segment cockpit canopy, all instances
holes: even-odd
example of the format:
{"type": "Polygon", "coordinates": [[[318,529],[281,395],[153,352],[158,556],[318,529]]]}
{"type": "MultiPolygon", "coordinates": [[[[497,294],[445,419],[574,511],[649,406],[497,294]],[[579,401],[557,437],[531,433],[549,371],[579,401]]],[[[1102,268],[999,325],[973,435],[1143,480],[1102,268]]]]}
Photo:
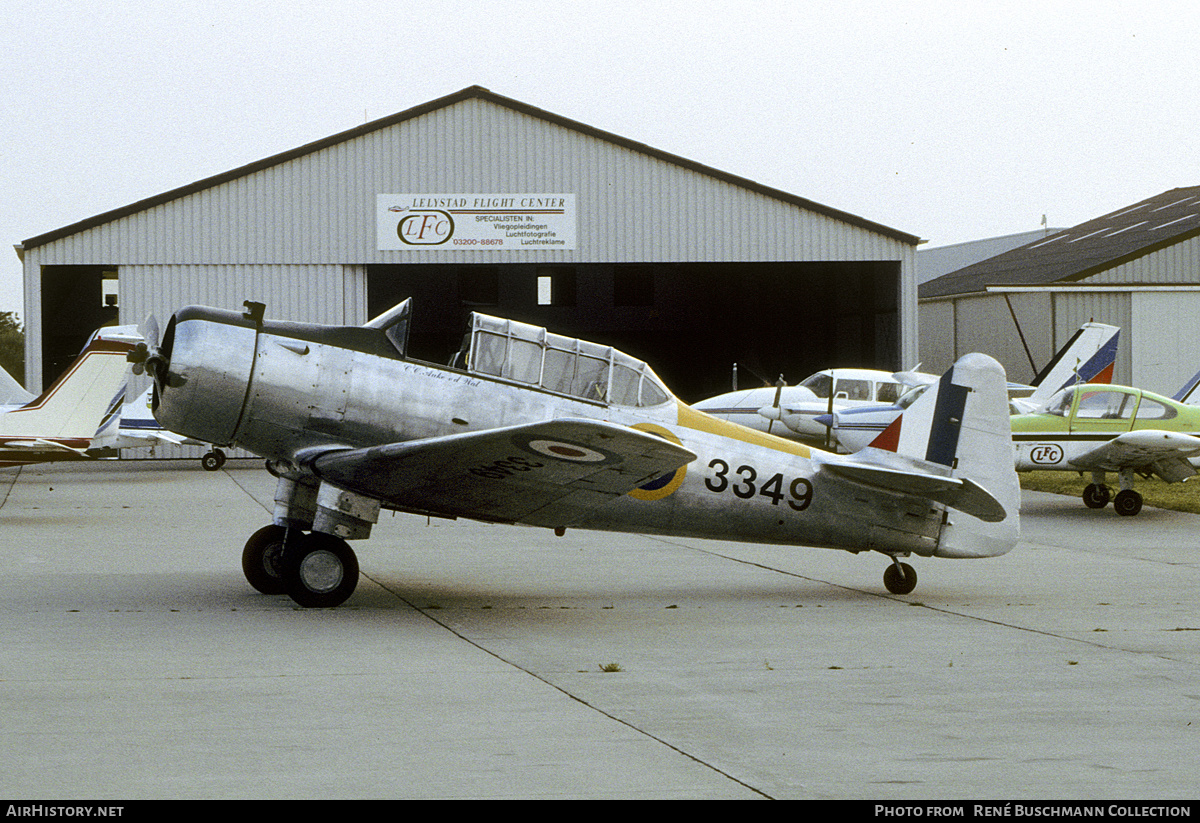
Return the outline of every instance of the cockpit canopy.
{"type": "Polygon", "coordinates": [[[671,396],[658,378],[646,364],[613,348],[551,333],[540,327],[473,312],[471,316],[465,368],[471,372],[535,386],[545,390],[594,402],[628,406],[655,406],[668,401],[671,396]]]}

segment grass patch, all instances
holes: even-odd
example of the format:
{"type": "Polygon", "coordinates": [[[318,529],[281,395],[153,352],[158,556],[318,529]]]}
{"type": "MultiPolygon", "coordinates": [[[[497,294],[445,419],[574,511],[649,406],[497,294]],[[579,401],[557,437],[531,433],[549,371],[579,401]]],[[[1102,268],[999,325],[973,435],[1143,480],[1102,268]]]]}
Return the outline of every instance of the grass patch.
{"type": "MultiPolygon", "coordinates": [[[[1166,509],[1200,514],[1200,476],[1193,480],[1181,483],[1169,484],[1156,477],[1145,479],[1138,477],[1133,488],[1143,495],[1145,505],[1166,509]]],[[[1080,475],[1073,472],[1050,471],[1018,472],[1021,488],[1026,490],[1047,492],[1072,496],[1079,499],[1085,486],[1090,482],[1090,475],[1080,475]]],[[[1118,485],[1115,476],[1110,475],[1108,484],[1115,495],[1118,485]]]]}

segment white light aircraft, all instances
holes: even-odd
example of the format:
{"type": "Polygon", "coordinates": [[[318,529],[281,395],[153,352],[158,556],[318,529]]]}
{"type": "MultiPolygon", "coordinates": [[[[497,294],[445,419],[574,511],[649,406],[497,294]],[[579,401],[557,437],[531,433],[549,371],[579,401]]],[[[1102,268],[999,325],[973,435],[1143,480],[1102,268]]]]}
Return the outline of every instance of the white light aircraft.
{"type": "MultiPolygon", "coordinates": [[[[153,390],[152,386],[131,402],[124,402],[119,417],[112,417],[103,430],[98,433],[93,446],[107,449],[152,448],[160,445],[175,446],[200,446],[209,445],[193,439],[180,436],[164,429],[154,417],[151,409],[153,390]]],[[[227,457],[221,449],[211,448],[200,459],[202,467],[208,471],[217,471],[225,464],[227,457]]]]}
{"type": "Polygon", "coordinates": [[[358,579],[358,560],[346,541],[368,537],[381,509],[565,530],[577,528],[882,552],[891,559],[884,577],[889,591],[908,594],[917,581],[907,555],[976,558],[1005,554],[1019,538],[1019,489],[1013,467],[1003,368],[983,354],[962,357],[926,398],[907,411],[911,424],[895,449],[840,457],[710,417],[677,401],[646,364],[607,346],[548,333],[545,329],[474,313],[463,350],[445,367],[407,357],[408,301],[361,327],[336,327],[263,320],[263,304],[248,302],[243,313],[193,306],[176,312],[159,343],[130,357],[155,380],[154,415],[167,430],[220,446],[239,446],[264,457],[277,482],[274,521],[251,536],[243,550],[243,569],[251,585],[265,593],[287,593],[302,606],[335,607],[352,594],[358,579]]]}
{"type": "MultiPolygon", "coordinates": [[[[1051,397],[1063,389],[1081,383],[1107,384],[1112,381],[1119,338],[1119,328],[1105,324],[1090,322],[1083,324],[1035,378],[1031,386],[1033,392],[1026,397],[1012,397],[1009,410],[1014,414],[1029,413],[1044,407],[1051,397]]],[[[815,418],[816,424],[828,427],[830,437],[843,451],[854,452],[869,445],[889,427],[899,414],[921,395],[929,381],[917,380],[909,374],[912,387],[894,403],[887,405],[860,404],[854,408],[843,408],[815,418]]]]}
{"type": "Polygon", "coordinates": [[[42,462],[85,459],[114,455],[96,440],[119,414],[128,373],[127,355],[134,349],[134,341],[141,339],[133,327],[108,327],[97,331],[65,373],[49,388],[39,396],[22,403],[20,393],[14,397],[20,403],[0,408],[0,467],[18,466],[42,462]]]}

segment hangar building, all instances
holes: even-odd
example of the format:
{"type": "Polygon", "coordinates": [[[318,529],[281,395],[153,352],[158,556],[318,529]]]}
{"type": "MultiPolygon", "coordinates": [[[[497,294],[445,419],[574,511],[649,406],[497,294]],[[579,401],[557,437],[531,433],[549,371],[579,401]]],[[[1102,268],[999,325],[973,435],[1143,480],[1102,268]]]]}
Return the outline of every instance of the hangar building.
{"type": "Polygon", "coordinates": [[[846,365],[898,368],[916,362],[916,237],[663,152],[473,86],[441,99],[36,237],[16,247],[24,265],[28,385],[42,387],[61,371],[100,324],[140,322],[151,313],[164,320],[181,305],[198,304],[240,310],[245,299],[263,302],[269,318],[358,326],[406,297],[415,298],[410,352],[422,359],[445,363],[458,347],[468,312],[478,310],[615,346],[649,362],[680,397],[690,402],[728,390],[732,365],[773,380],[780,372],[793,382],[822,367],[846,365]]]}
{"type": "Polygon", "coordinates": [[[1013,381],[1029,381],[1036,373],[1029,358],[1040,368],[1082,323],[1095,319],[1122,329],[1114,380],[1171,396],[1200,368],[1200,186],[1173,189],[1111,213],[1055,233],[920,285],[919,290],[920,346],[925,368],[935,371],[966,351],[985,351],[1001,360],[1013,381]]]}

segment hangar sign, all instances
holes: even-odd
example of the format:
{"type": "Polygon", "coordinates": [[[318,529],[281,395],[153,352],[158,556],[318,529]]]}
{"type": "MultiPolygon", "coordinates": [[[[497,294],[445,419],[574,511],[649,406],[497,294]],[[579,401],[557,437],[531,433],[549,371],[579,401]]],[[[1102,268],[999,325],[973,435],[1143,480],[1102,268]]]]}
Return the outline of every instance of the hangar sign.
{"type": "Polygon", "coordinates": [[[572,250],[576,247],[576,207],[574,194],[527,193],[523,194],[409,194],[377,194],[377,246],[380,251],[537,249],[572,250]]]}

